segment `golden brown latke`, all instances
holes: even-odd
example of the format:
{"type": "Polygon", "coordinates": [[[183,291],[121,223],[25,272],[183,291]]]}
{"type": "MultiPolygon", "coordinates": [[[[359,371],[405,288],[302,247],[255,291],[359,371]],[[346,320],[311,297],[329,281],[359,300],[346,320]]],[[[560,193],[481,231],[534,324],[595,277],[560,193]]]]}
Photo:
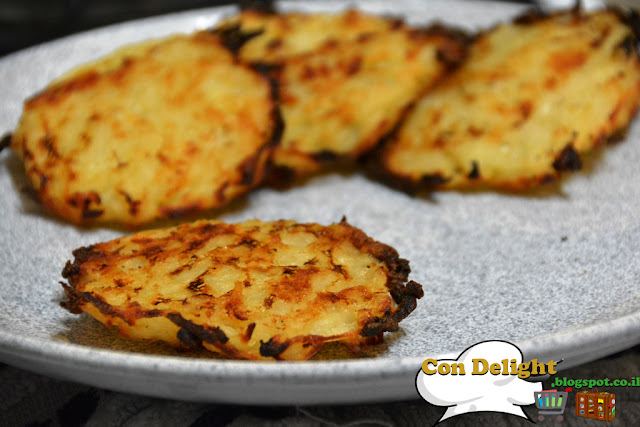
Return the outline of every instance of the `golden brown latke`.
{"type": "Polygon", "coordinates": [[[297,55],[311,52],[323,46],[342,41],[356,40],[363,35],[394,29],[402,25],[400,20],[375,15],[352,9],[337,13],[303,13],[299,12],[279,13],[271,13],[249,9],[220,22],[213,31],[220,34],[230,48],[235,49],[240,58],[249,62],[277,63],[297,55]]]}
{"type": "Polygon", "coordinates": [[[237,224],[228,224],[218,221],[201,221],[172,228],[147,231],[74,251],[75,261],[67,263],[62,274],[70,284],[63,284],[68,301],[61,304],[75,314],[85,311],[109,327],[115,326],[123,336],[140,340],[162,340],[176,347],[205,348],[232,358],[305,360],[314,355],[326,342],[337,341],[356,346],[381,340],[383,332],[396,330],[399,322],[415,308],[417,299],[423,295],[421,286],[413,281],[405,284],[410,269],[408,261],[401,259],[393,248],[375,241],[344,221],[335,225],[301,224],[291,221],[264,222],[253,220],[237,224]]]}
{"type": "Polygon", "coordinates": [[[411,29],[398,20],[351,10],[337,14],[265,13],[249,10],[222,22],[214,31],[222,35],[243,60],[271,65],[278,89],[285,126],[283,138],[273,157],[273,172],[302,174],[320,169],[324,163],[344,158],[353,159],[374,147],[385,134],[390,131],[409,104],[463,57],[467,39],[460,33],[437,25],[427,29],[411,29]]]}
{"type": "Polygon", "coordinates": [[[442,77],[448,69],[460,60],[464,53],[465,37],[441,27],[418,30],[402,26],[392,30],[364,35],[353,41],[336,42],[322,47],[309,54],[296,56],[283,61],[282,67],[276,74],[283,118],[286,124],[280,145],[274,150],[273,163],[276,167],[285,167],[299,174],[318,170],[324,162],[339,159],[354,159],[371,149],[392,129],[410,103],[442,77]]]}
{"type": "Polygon", "coordinates": [[[27,174],[45,208],[75,223],[112,222],[134,225],[143,224],[160,217],[174,217],[219,206],[254,187],[262,178],[266,161],[281,133],[281,124],[270,81],[260,73],[245,65],[238,64],[234,56],[213,33],[199,33],[192,35],[178,35],[125,47],[99,60],[72,71],[26,102],[21,120],[13,136],[11,146],[23,160],[27,174]]]}
{"type": "Polygon", "coordinates": [[[407,189],[486,186],[521,189],[553,180],[564,170],[575,170],[581,167],[580,154],[588,152],[612,138],[621,136],[637,110],[640,97],[640,64],[636,48],[637,38],[621,13],[608,10],[590,13],[575,10],[545,16],[527,15],[510,24],[502,24],[478,37],[471,47],[468,60],[437,88],[419,100],[396,134],[379,153],[377,167],[383,168],[390,180],[407,189]]]}

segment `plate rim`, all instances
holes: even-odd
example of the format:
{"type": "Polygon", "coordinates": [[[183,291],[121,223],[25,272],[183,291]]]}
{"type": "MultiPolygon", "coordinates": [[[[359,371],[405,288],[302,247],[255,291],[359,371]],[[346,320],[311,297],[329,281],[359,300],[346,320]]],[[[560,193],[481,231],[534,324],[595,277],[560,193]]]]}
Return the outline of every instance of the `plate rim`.
{"type": "MultiPolygon", "coordinates": [[[[123,372],[152,373],[157,371],[160,366],[174,374],[197,375],[206,372],[208,380],[228,380],[254,378],[258,375],[267,382],[276,380],[294,383],[302,379],[308,382],[329,384],[333,381],[349,379],[358,380],[380,376],[416,374],[423,360],[428,357],[445,358],[456,357],[458,353],[428,354],[423,356],[385,357],[339,360],[315,360],[300,362],[277,361],[273,362],[189,358],[114,350],[55,340],[45,341],[37,338],[20,336],[0,329],[0,356],[23,356],[27,358],[38,358],[45,364],[54,365],[58,363],[79,364],[87,368],[117,368],[123,372]]],[[[609,345],[606,339],[614,332],[619,336],[627,335],[629,339],[623,344],[630,347],[640,342],[640,311],[629,314],[585,327],[570,327],[554,333],[545,334],[514,343],[530,358],[540,354],[557,355],[558,348],[564,348],[574,358],[586,344],[592,351],[586,359],[575,357],[578,365],[620,350],[609,345]]],[[[0,66],[37,51],[67,43],[74,39],[107,33],[142,23],[151,25],[177,17],[184,19],[204,14],[223,13],[237,10],[233,4],[185,11],[126,21],[73,34],[12,53],[0,58],[0,66]]],[[[327,2],[333,7],[362,7],[362,1],[338,1],[327,2]]],[[[398,2],[399,12],[407,14],[416,1],[398,2]]],[[[300,2],[317,7],[325,4],[317,0],[300,2]]],[[[296,2],[281,2],[286,10],[296,2]]],[[[500,3],[493,1],[477,2],[495,5],[500,3]]],[[[565,369],[575,365],[568,363],[560,369],[565,369]]],[[[504,6],[516,9],[516,4],[508,4],[504,6]]]]}
{"type": "MultiPolygon", "coordinates": [[[[291,361],[254,361],[196,358],[144,353],[95,347],[55,339],[45,351],[40,344],[41,340],[30,337],[20,337],[0,330],[0,354],[12,354],[14,349],[28,356],[64,356],[64,360],[99,365],[116,367],[121,365],[143,371],[153,365],[183,365],[185,371],[202,372],[198,369],[215,365],[223,366],[233,376],[240,378],[247,375],[237,370],[259,370],[261,375],[282,378],[297,378],[311,369],[318,375],[329,373],[335,374],[335,368],[357,368],[344,371],[354,377],[370,375],[375,372],[363,368],[373,368],[380,363],[392,363],[386,367],[386,373],[404,371],[410,366],[419,368],[426,357],[447,358],[460,354],[454,352],[427,354],[423,356],[408,356],[396,358],[375,357],[358,359],[291,361]],[[105,355],[105,360],[93,360],[88,356],[105,355]],[[263,372],[261,368],[269,366],[273,372],[263,372]]],[[[622,334],[627,333],[633,337],[628,343],[630,347],[640,342],[640,311],[601,323],[597,322],[590,326],[577,329],[570,328],[557,333],[546,334],[513,343],[527,355],[555,353],[558,342],[565,343],[565,348],[579,350],[587,342],[606,342],[607,337],[616,336],[612,331],[622,334]]],[[[573,366],[567,363],[562,369],[573,366]]]]}

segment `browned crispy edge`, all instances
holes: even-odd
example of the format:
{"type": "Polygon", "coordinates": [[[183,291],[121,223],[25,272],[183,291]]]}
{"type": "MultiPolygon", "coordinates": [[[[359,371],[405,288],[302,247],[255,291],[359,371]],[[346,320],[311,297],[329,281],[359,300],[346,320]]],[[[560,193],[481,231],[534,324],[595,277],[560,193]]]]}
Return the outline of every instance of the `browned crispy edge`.
{"type": "MultiPolygon", "coordinates": [[[[226,45],[220,36],[212,36],[208,38],[231,52],[236,59],[235,65],[242,67],[258,75],[269,84],[271,103],[270,111],[271,121],[271,129],[262,146],[249,156],[243,160],[237,168],[238,178],[232,182],[225,182],[216,192],[216,202],[210,206],[199,203],[195,203],[179,207],[167,207],[159,206],[157,217],[178,218],[189,216],[202,211],[222,206],[230,201],[225,197],[224,190],[230,186],[237,186],[242,188],[238,195],[245,193],[261,183],[264,177],[270,154],[279,143],[284,129],[284,124],[279,107],[277,86],[268,74],[250,65],[238,61],[233,49],[226,45]]],[[[31,181],[38,178],[41,186],[35,193],[39,202],[47,209],[73,222],[83,225],[95,223],[105,211],[101,207],[101,197],[95,192],[71,194],[65,201],[71,208],[60,208],[47,197],[47,184],[49,176],[32,164],[27,172],[31,181]],[[66,214],[79,206],[81,210],[81,217],[79,221],[66,214]]],[[[95,72],[90,72],[84,75],[67,82],[63,82],[34,95],[25,102],[25,107],[30,104],[40,102],[45,99],[51,102],[69,92],[85,86],[95,84],[100,75],[95,72]]],[[[33,153],[27,149],[23,142],[12,139],[9,145],[22,150],[25,163],[34,158],[33,153]]],[[[130,206],[129,212],[134,218],[137,214],[139,201],[132,200],[128,193],[123,194],[130,206]]],[[[45,138],[45,144],[53,155],[57,155],[54,142],[49,138],[45,138]]],[[[132,226],[145,225],[136,221],[130,221],[123,219],[121,223],[132,226]]],[[[203,34],[196,34],[193,36],[203,38],[203,34]]],[[[127,67],[126,58],[122,66],[127,67]]]]}
{"type": "MultiPolygon", "coordinates": [[[[438,173],[422,175],[419,179],[414,179],[407,175],[396,174],[390,171],[386,164],[386,152],[411,111],[414,107],[415,103],[405,110],[403,116],[389,133],[383,137],[376,148],[360,159],[368,176],[373,179],[394,188],[409,194],[415,194],[420,192],[437,190],[445,186],[451,180],[438,173]]],[[[566,171],[576,171],[582,169],[582,159],[574,147],[572,138],[557,155],[551,164],[556,173],[530,177],[524,177],[516,181],[497,184],[496,186],[508,190],[525,190],[541,185],[547,185],[554,182],[566,171]]],[[[640,64],[640,14],[634,9],[627,11],[611,6],[606,9],[616,15],[622,24],[630,28],[633,33],[618,46],[629,56],[633,55],[640,64]]],[[[512,20],[513,24],[524,25],[530,25],[562,15],[570,14],[578,20],[583,14],[578,1],[575,7],[569,10],[563,10],[552,12],[544,12],[536,8],[529,9],[512,20]]],[[[609,134],[600,134],[595,142],[594,148],[622,140],[626,134],[630,123],[623,127],[615,130],[609,134]]],[[[472,160],[471,171],[468,176],[472,180],[477,180],[481,186],[481,171],[477,162],[472,160]]],[[[469,38],[470,44],[482,36],[494,30],[497,25],[478,32],[469,38]]],[[[467,58],[465,57],[456,67],[462,66],[467,58]]]]}
{"type": "MultiPolygon", "coordinates": [[[[400,258],[396,250],[390,246],[377,241],[369,237],[361,230],[349,224],[344,216],[342,220],[338,225],[344,228],[347,232],[345,237],[358,249],[363,253],[367,253],[385,264],[388,270],[388,277],[386,285],[396,305],[395,309],[385,312],[382,316],[369,319],[361,328],[360,333],[361,337],[375,341],[386,331],[397,331],[398,323],[409,315],[417,307],[417,300],[424,295],[421,285],[413,281],[406,283],[410,272],[409,261],[405,259],[400,258]]],[[[284,342],[273,338],[266,342],[261,341],[260,354],[264,357],[273,357],[277,359],[289,346],[295,342],[295,338],[284,342]]]]}
{"type": "Polygon", "coordinates": [[[386,313],[381,317],[376,317],[368,321],[363,327],[360,333],[363,337],[372,337],[386,331],[397,331],[398,323],[405,318],[416,308],[417,302],[424,294],[421,285],[413,281],[406,283],[410,272],[409,261],[400,257],[397,251],[392,247],[368,237],[364,232],[348,223],[345,216],[339,225],[348,229],[350,242],[362,252],[367,253],[385,264],[389,272],[386,285],[394,301],[397,305],[395,309],[386,313]]]}
{"type": "MultiPolygon", "coordinates": [[[[156,309],[148,310],[136,309],[120,310],[108,304],[100,297],[90,292],[80,292],[77,287],[83,264],[89,261],[107,260],[107,256],[93,246],[81,247],[73,251],[74,262],[68,261],[62,271],[62,277],[68,280],[68,284],[61,281],[67,300],[60,303],[62,307],[75,314],[81,314],[83,305],[90,303],[106,316],[118,317],[131,326],[140,318],[164,316],[181,328],[177,337],[186,348],[201,349],[203,342],[215,347],[223,354],[231,358],[238,357],[236,349],[225,345],[228,339],[222,330],[217,327],[202,326],[186,319],[177,313],[156,309]]],[[[417,307],[417,300],[424,295],[421,285],[413,281],[406,283],[410,270],[408,260],[400,258],[396,250],[367,236],[364,232],[352,226],[343,218],[338,225],[345,230],[345,236],[359,251],[369,254],[384,264],[388,269],[387,287],[396,305],[394,309],[387,310],[382,316],[369,319],[361,327],[360,334],[365,345],[380,342],[384,331],[397,331],[399,322],[408,316],[417,307]]],[[[277,359],[289,346],[302,340],[307,345],[313,346],[313,354],[328,340],[336,337],[301,336],[282,341],[275,337],[265,342],[261,340],[260,351],[261,356],[277,359]]]]}
{"type": "Polygon", "coordinates": [[[4,150],[5,148],[9,147],[11,143],[12,135],[11,133],[7,133],[3,135],[0,140],[0,152],[4,150]]]}

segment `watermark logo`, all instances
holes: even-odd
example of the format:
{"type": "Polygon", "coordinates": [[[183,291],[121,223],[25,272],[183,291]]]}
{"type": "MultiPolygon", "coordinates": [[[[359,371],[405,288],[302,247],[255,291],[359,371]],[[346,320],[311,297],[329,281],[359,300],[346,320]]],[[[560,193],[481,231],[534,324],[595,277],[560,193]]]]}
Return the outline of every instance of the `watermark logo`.
{"type": "Polygon", "coordinates": [[[485,341],[470,347],[461,353],[457,359],[426,359],[416,378],[416,386],[419,393],[426,401],[434,405],[448,407],[438,422],[465,413],[486,411],[506,413],[528,418],[521,407],[534,404],[537,392],[542,392],[541,376],[556,374],[555,367],[557,363],[552,361],[541,363],[534,359],[530,362],[523,364],[523,355],[518,347],[505,341],[485,341]]]}

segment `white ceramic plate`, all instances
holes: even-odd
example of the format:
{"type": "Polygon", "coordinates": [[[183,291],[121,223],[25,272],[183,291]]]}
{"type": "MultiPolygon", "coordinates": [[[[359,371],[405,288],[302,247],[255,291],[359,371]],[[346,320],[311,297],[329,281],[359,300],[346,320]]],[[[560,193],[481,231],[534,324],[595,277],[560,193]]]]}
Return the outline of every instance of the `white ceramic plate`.
{"type": "MultiPolygon", "coordinates": [[[[8,152],[0,153],[0,361],[49,375],[116,390],[180,399],[260,404],[337,403],[414,398],[414,378],[424,358],[451,356],[479,341],[498,338],[519,344],[527,357],[565,359],[564,369],[640,343],[640,127],[634,123],[625,142],[608,148],[588,162],[588,173],[573,174],[558,192],[539,196],[504,195],[490,192],[471,194],[439,191],[431,199],[413,198],[356,175],[328,175],[312,179],[307,185],[285,191],[262,189],[218,215],[231,222],[256,217],[266,220],[285,218],[329,224],[346,215],[351,223],[398,249],[401,255],[411,260],[412,278],[424,285],[426,295],[398,333],[389,335],[387,345],[361,359],[291,363],[262,363],[213,359],[178,354],[159,344],[134,344],[120,338],[86,315],[76,317],[61,309],[60,271],[74,248],[115,237],[122,232],[106,229],[80,229],[48,216],[22,192],[27,183],[16,156],[8,152]]],[[[196,11],[127,23],[69,37],[6,57],[0,61],[0,131],[9,131],[17,124],[23,100],[70,67],[105,54],[118,45],[175,32],[205,28],[235,9],[223,8],[196,11]]],[[[364,10],[405,15],[411,23],[426,23],[437,19],[471,28],[483,28],[521,12],[522,7],[503,3],[435,1],[370,2],[358,4],[364,10]]],[[[347,2],[283,3],[283,8],[338,10],[347,2]]]]}

